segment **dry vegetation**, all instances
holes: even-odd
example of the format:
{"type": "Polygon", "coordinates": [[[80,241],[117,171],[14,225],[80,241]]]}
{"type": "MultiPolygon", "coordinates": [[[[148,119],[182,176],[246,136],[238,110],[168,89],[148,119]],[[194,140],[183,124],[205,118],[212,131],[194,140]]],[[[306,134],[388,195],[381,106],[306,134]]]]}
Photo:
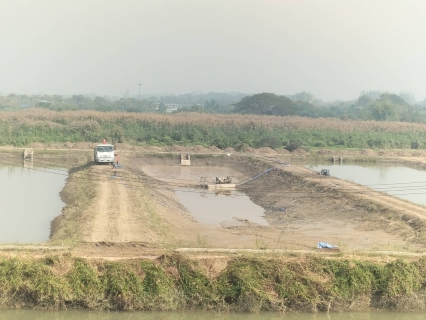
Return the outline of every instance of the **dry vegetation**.
{"type": "Polygon", "coordinates": [[[148,122],[160,125],[166,123],[173,125],[202,125],[208,127],[226,125],[238,128],[248,126],[273,127],[285,128],[289,130],[328,129],[343,131],[362,131],[369,132],[373,131],[402,132],[426,132],[426,124],[402,122],[360,121],[352,120],[342,120],[334,118],[321,118],[317,119],[304,117],[291,116],[287,117],[277,116],[244,115],[236,114],[231,115],[223,114],[184,113],[184,112],[168,115],[144,113],[112,112],[86,111],[88,110],[76,111],[63,111],[59,112],[34,108],[36,109],[25,110],[14,112],[0,111],[0,121],[12,124],[21,124],[31,126],[43,125],[49,127],[63,126],[68,125],[77,127],[86,126],[92,126],[106,122],[148,122]]]}
{"type": "Polygon", "coordinates": [[[0,112],[0,145],[26,146],[36,142],[46,143],[63,142],[97,142],[105,138],[114,142],[126,142],[134,144],[156,146],[189,145],[215,146],[221,149],[232,147],[241,150],[251,147],[285,148],[290,151],[302,147],[377,148],[426,149],[426,125],[412,123],[342,120],[329,118],[311,119],[313,118],[246,115],[235,115],[188,113],[179,113],[170,115],[139,113],[83,111],[51,111],[37,108],[15,112],[0,112]]]}

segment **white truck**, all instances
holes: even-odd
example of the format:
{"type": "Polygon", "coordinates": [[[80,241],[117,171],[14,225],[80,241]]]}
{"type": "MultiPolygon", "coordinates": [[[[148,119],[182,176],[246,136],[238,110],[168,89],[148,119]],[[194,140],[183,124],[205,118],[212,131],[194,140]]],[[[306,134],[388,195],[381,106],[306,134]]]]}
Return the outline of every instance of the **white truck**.
{"type": "Polygon", "coordinates": [[[100,144],[94,147],[94,161],[96,164],[101,163],[109,163],[113,164],[114,162],[114,146],[110,144],[100,144]]]}

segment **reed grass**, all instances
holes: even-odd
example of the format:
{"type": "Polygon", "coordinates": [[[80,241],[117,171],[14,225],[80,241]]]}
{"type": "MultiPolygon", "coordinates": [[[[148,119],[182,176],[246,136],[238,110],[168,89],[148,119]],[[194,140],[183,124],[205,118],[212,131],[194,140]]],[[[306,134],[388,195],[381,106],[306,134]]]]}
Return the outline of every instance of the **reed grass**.
{"type": "Polygon", "coordinates": [[[358,121],[319,118],[263,116],[249,115],[223,115],[188,113],[182,113],[167,115],[139,113],[80,111],[54,111],[35,108],[13,112],[0,111],[0,145],[26,146],[36,142],[46,143],[71,142],[98,142],[105,138],[113,142],[125,142],[134,144],[159,146],[172,145],[191,145],[216,146],[220,148],[245,146],[254,147],[291,148],[295,146],[304,147],[363,148],[426,149],[426,124],[396,122],[358,121]]]}

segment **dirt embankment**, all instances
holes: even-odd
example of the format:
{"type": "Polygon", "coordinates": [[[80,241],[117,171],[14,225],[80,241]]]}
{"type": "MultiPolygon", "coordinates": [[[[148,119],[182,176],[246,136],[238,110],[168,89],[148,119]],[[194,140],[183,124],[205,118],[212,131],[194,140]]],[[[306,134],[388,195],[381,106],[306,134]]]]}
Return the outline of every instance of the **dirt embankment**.
{"type": "MultiPolygon", "coordinates": [[[[140,248],[151,250],[155,248],[166,249],[186,247],[195,248],[199,247],[229,249],[277,249],[312,250],[320,240],[339,246],[342,250],[411,251],[424,252],[425,209],[420,206],[363,188],[358,185],[332,178],[319,177],[306,169],[295,165],[283,166],[296,156],[271,154],[267,158],[260,154],[248,155],[224,154],[192,154],[192,168],[199,176],[204,168],[220,167],[236,174],[241,182],[272,167],[278,168],[254,181],[241,186],[240,190],[244,192],[257,204],[264,208],[268,226],[259,225],[248,220],[239,220],[237,225],[208,225],[196,220],[179,201],[173,191],[176,186],[176,181],[159,180],[152,172],[150,177],[141,169],[148,164],[154,165],[179,166],[178,154],[148,153],[128,149],[120,153],[120,161],[125,168],[116,171],[109,166],[95,166],[91,161],[91,151],[78,150],[38,150],[36,158],[39,164],[56,162],[72,168],[68,182],[61,195],[67,204],[61,216],[53,221],[50,245],[70,245],[80,247],[85,252],[94,251],[99,256],[108,251],[130,252],[130,256],[137,253],[140,248]]],[[[414,156],[405,152],[398,159],[415,163],[423,162],[421,155],[414,156]]],[[[358,156],[353,153],[346,153],[345,158],[358,156]]],[[[392,156],[387,150],[384,156],[392,156]]]]}
{"type": "MultiPolygon", "coordinates": [[[[167,154],[150,155],[133,153],[123,153],[120,161],[125,168],[115,171],[109,166],[98,166],[90,165],[80,174],[84,177],[91,177],[95,196],[77,211],[82,217],[75,232],[79,241],[85,243],[84,248],[89,251],[94,248],[100,253],[106,247],[116,246],[121,251],[134,248],[160,248],[199,247],[216,248],[312,250],[320,240],[337,245],[341,250],[410,251],[423,251],[423,231],[426,214],[424,208],[382,194],[378,195],[366,189],[360,193],[360,186],[332,178],[322,178],[301,166],[284,166],[282,161],[276,161],[272,158],[256,159],[249,156],[223,155],[193,155],[191,170],[215,167],[222,167],[237,173],[241,182],[272,167],[278,167],[269,173],[240,187],[254,202],[265,209],[265,218],[269,225],[265,226],[241,219],[236,225],[210,225],[199,222],[180,203],[173,191],[177,184],[146,175],[142,167],[148,165],[179,165],[178,156],[167,154]]],[[[74,219],[70,219],[54,232],[52,239],[65,241],[69,234],[60,232],[74,219]]],[[[70,185],[79,183],[79,179],[70,180],[70,185]]]]}

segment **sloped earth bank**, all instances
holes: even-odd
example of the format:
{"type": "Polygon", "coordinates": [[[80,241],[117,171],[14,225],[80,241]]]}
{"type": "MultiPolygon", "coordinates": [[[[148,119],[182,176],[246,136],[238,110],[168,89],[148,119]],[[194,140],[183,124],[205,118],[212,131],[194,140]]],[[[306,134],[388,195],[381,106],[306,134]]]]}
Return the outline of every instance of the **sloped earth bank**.
{"type": "Polygon", "coordinates": [[[141,248],[149,249],[196,248],[224,248],[313,250],[320,241],[337,245],[342,251],[424,251],[424,222],[426,218],[426,208],[366,189],[361,193],[359,185],[328,177],[321,177],[301,166],[284,166],[282,162],[264,158],[254,158],[250,156],[224,155],[191,155],[192,165],[198,167],[223,167],[236,173],[240,182],[273,167],[277,169],[253,181],[243,184],[239,189],[250,197],[253,202],[263,207],[269,226],[262,226],[243,219],[238,225],[206,225],[196,221],[180,203],[173,191],[177,186],[174,182],[163,181],[147,175],[142,169],[148,165],[179,165],[179,155],[130,153],[121,152],[120,162],[125,168],[116,170],[107,165],[97,166],[89,164],[76,173],[77,177],[71,173],[67,189],[90,178],[90,186],[93,190],[91,199],[86,202],[76,201],[65,209],[65,214],[57,219],[52,232],[52,243],[68,243],[71,233],[84,254],[98,256],[109,250],[118,257],[138,255],[141,248]],[[71,231],[63,232],[72,222],[76,225],[71,231]],[[75,213],[69,212],[73,207],[78,214],[77,224],[75,213]],[[358,192],[350,192],[355,187],[358,192]]]}

